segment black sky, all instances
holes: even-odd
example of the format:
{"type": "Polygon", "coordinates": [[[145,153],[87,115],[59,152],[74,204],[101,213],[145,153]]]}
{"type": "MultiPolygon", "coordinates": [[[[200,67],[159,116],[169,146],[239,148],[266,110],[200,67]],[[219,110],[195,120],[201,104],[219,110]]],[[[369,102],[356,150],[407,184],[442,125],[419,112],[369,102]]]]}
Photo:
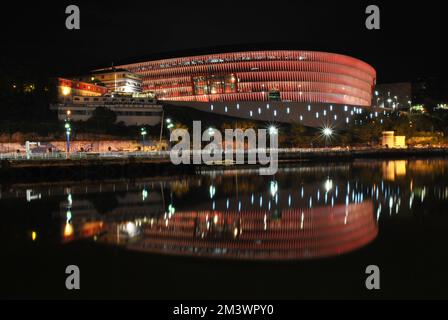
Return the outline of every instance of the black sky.
{"type": "Polygon", "coordinates": [[[22,67],[30,72],[52,76],[77,74],[93,68],[109,66],[113,63],[137,61],[143,57],[153,58],[213,52],[265,49],[301,49],[337,52],[355,56],[373,65],[378,70],[378,82],[406,81],[429,76],[443,77],[447,71],[447,22],[448,12],[444,11],[443,1],[346,1],[299,1],[276,0],[270,1],[135,1],[63,1],[14,2],[1,10],[0,32],[2,45],[0,55],[3,72],[22,67]],[[70,4],[77,4],[81,10],[81,31],[70,31],[65,28],[65,7],[70,4]],[[365,8],[370,4],[377,4],[381,10],[381,31],[370,31],[365,28],[365,8]]]}

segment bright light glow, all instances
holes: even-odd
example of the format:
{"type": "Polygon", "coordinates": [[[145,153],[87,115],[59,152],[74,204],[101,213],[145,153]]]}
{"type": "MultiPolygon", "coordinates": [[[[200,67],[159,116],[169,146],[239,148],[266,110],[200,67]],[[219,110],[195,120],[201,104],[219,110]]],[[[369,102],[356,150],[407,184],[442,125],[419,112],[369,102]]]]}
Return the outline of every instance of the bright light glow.
{"type": "Polygon", "coordinates": [[[147,190],[145,189],[143,189],[142,194],[142,200],[143,202],[147,200],[145,199],[147,199],[149,194],[147,190]]]}
{"type": "Polygon", "coordinates": [[[64,236],[65,238],[69,238],[69,237],[73,236],[74,232],[74,230],[71,224],[69,223],[68,222],[65,226],[64,231],[64,236]]]}
{"type": "Polygon", "coordinates": [[[67,96],[71,94],[71,88],[69,87],[62,87],[62,94],[65,96],[67,96]]]}
{"type": "Polygon", "coordinates": [[[270,186],[270,192],[272,197],[275,197],[277,195],[278,191],[278,183],[275,181],[271,181],[270,186]]]}
{"type": "Polygon", "coordinates": [[[333,188],[333,181],[329,179],[325,182],[324,187],[326,191],[326,192],[330,192],[333,188]]]}
{"type": "Polygon", "coordinates": [[[129,221],[126,225],[125,229],[128,234],[128,235],[132,237],[136,235],[137,231],[136,225],[134,223],[130,222],[129,221]]]}
{"type": "Polygon", "coordinates": [[[209,195],[210,193],[210,198],[213,199],[216,193],[216,188],[214,186],[210,186],[209,195]]]}
{"type": "Polygon", "coordinates": [[[37,240],[37,234],[34,230],[31,235],[31,238],[33,242],[37,240]]]}
{"type": "Polygon", "coordinates": [[[330,128],[324,128],[322,132],[325,137],[331,137],[333,134],[334,133],[332,129],[330,128]]]}
{"type": "Polygon", "coordinates": [[[269,129],[269,134],[272,135],[277,135],[278,133],[278,128],[274,127],[276,126],[271,126],[269,129]]]}

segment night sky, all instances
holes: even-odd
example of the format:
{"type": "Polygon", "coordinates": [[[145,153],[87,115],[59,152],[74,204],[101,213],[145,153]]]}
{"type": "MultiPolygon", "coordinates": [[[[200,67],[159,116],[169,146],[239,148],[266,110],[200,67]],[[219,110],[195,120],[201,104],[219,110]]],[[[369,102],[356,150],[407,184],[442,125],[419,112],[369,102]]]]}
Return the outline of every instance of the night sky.
{"type": "Polygon", "coordinates": [[[32,74],[37,73],[50,76],[68,76],[87,71],[93,68],[104,67],[125,62],[137,62],[147,58],[161,58],[202,53],[266,49],[294,49],[319,50],[342,53],[357,57],[373,65],[378,70],[378,82],[406,81],[431,76],[442,78],[447,72],[447,13],[443,7],[443,1],[353,1],[231,1],[121,1],[117,3],[109,1],[73,1],[36,1],[32,3],[17,1],[7,8],[1,9],[1,39],[0,66],[4,72],[14,72],[14,68],[21,68],[32,74]],[[370,4],[380,5],[382,29],[378,31],[368,31],[365,26],[365,8],[370,4]],[[65,28],[65,7],[70,4],[77,4],[81,11],[81,31],[70,31],[65,28]]]}

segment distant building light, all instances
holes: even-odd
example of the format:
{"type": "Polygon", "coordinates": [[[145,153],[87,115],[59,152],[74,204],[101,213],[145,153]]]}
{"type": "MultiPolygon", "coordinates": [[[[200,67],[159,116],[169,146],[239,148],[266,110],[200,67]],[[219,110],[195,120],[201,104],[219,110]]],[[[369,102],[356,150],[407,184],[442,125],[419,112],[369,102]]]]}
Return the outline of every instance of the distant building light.
{"type": "Polygon", "coordinates": [[[426,111],[425,107],[422,105],[418,105],[411,107],[410,110],[412,113],[425,113],[426,111]]]}

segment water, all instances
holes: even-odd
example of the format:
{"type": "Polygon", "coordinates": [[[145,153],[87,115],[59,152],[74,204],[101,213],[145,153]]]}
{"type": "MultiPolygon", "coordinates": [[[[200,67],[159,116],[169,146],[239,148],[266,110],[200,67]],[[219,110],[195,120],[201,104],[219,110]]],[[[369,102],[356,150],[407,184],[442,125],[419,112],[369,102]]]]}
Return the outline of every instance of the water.
{"type": "Polygon", "coordinates": [[[447,280],[448,254],[446,248],[448,241],[448,159],[431,160],[357,161],[352,163],[320,164],[283,167],[275,177],[260,177],[257,170],[223,171],[206,171],[193,176],[93,182],[64,182],[48,184],[2,185],[0,194],[2,267],[1,297],[42,298],[143,298],[166,299],[209,298],[218,299],[255,298],[391,298],[448,297],[447,280]],[[65,290],[65,267],[72,264],[79,266],[82,274],[82,290],[76,293],[65,290]],[[370,265],[379,265],[381,272],[381,291],[372,292],[365,289],[366,269],[370,265]]]}

